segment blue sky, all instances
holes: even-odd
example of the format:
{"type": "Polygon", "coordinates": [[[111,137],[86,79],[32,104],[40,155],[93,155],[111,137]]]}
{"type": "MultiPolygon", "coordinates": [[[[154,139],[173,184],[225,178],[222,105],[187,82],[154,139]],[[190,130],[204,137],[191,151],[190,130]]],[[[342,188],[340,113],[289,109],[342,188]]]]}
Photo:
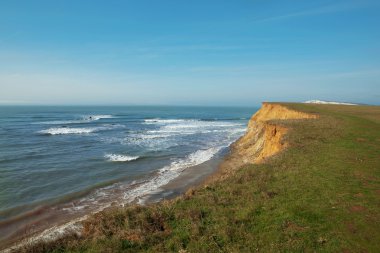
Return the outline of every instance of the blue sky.
{"type": "Polygon", "coordinates": [[[0,104],[85,104],[116,105],[128,104],[211,105],[257,105],[262,101],[302,101],[312,99],[380,104],[380,2],[376,0],[315,1],[283,0],[276,1],[264,0],[217,1],[205,0],[179,1],[154,0],[118,1],[32,1],[2,0],[0,4],[0,104]]]}

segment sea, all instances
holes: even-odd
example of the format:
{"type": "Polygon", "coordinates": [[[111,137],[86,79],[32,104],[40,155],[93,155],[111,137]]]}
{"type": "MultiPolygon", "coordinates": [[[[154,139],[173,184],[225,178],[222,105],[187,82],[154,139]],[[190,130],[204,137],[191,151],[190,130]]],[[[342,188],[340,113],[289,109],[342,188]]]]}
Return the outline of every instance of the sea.
{"type": "Polygon", "coordinates": [[[114,205],[125,205],[131,203],[144,203],[158,201],[178,195],[207,176],[215,170],[219,161],[228,151],[229,145],[245,133],[248,119],[259,108],[227,107],[184,107],[160,106],[0,106],[0,242],[54,225],[114,205]]]}

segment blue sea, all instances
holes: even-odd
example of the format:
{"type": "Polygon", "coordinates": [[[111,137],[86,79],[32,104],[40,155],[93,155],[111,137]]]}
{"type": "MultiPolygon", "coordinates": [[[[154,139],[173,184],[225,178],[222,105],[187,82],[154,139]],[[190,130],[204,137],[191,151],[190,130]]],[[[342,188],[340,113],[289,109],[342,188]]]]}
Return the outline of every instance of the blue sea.
{"type": "MultiPolygon", "coordinates": [[[[40,106],[1,106],[0,111],[0,233],[4,239],[31,223],[37,224],[54,223],[57,216],[68,217],[96,211],[115,204],[144,203],[153,195],[165,196],[165,185],[175,180],[188,170],[198,166],[193,175],[187,173],[187,181],[201,173],[202,165],[226,153],[230,144],[239,138],[246,130],[247,121],[258,108],[223,107],[176,107],[132,106],[128,107],[40,106]]],[[[188,184],[184,180],[177,185],[183,188],[188,184]]]]}

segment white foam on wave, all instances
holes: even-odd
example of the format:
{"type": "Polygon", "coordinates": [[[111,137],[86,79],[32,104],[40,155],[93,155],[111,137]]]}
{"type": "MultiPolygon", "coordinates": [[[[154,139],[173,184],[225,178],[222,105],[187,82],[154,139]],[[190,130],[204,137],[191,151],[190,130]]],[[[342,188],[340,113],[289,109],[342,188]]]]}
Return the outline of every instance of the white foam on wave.
{"type": "Polygon", "coordinates": [[[108,130],[116,128],[123,128],[126,126],[118,124],[116,125],[105,125],[98,127],[82,128],[62,127],[55,127],[39,131],[37,132],[41,134],[58,135],[77,134],[89,134],[95,132],[104,130],[108,130]]]}
{"type": "Polygon", "coordinates": [[[88,116],[84,116],[83,119],[89,121],[95,120],[106,119],[113,118],[113,116],[111,115],[86,115],[88,116]]]}
{"type": "Polygon", "coordinates": [[[115,162],[126,162],[136,160],[140,157],[138,156],[132,156],[116,154],[106,154],[105,157],[106,158],[110,161],[115,162]]]}
{"type": "Polygon", "coordinates": [[[89,121],[85,120],[55,120],[53,121],[36,122],[31,124],[35,124],[50,125],[58,125],[71,124],[75,124],[86,123],[89,121]]]}
{"type": "Polygon", "coordinates": [[[96,131],[96,128],[50,128],[48,129],[39,131],[39,133],[45,134],[56,135],[75,134],[88,134],[93,132],[96,131]]]}
{"type": "Polygon", "coordinates": [[[218,131],[225,129],[229,129],[232,127],[237,127],[243,125],[240,123],[221,121],[205,121],[190,119],[151,119],[149,120],[145,120],[145,123],[158,125],[159,128],[156,130],[151,130],[146,132],[149,134],[159,135],[161,134],[166,135],[170,134],[175,135],[184,135],[200,133],[208,133],[218,131]]]}
{"type": "Polygon", "coordinates": [[[162,168],[158,171],[158,175],[150,180],[145,182],[130,190],[125,193],[124,198],[127,203],[132,202],[137,199],[141,200],[141,198],[147,195],[156,191],[161,187],[165,185],[177,177],[186,169],[193,166],[199,165],[209,160],[219,152],[219,151],[226,146],[219,146],[213,147],[205,150],[199,150],[189,155],[185,159],[174,161],[169,165],[162,168]]]}
{"type": "Polygon", "coordinates": [[[166,124],[175,123],[186,122],[199,121],[195,119],[161,119],[157,118],[155,119],[148,119],[144,120],[144,123],[147,124],[166,124]]]}
{"type": "Polygon", "coordinates": [[[50,121],[36,122],[32,124],[36,124],[53,125],[66,124],[77,124],[88,123],[92,121],[96,121],[101,119],[105,119],[114,118],[114,116],[112,115],[87,115],[80,117],[80,119],[66,120],[56,120],[50,121]]]}
{"type": "Polygon", "coordinates": [[[179,145],[183,142],[182,138],[186,138],[186,136],[198,134],[206,134],[210,137],[202,137],[202,139],[206,138],[217,139],[226,139],[226,136],[238,134],[244,132],[246,128],[244,123],[239,122],[219,121],[207,121],[192,119],[148,119],[144,123],[151,125],[150,129],[143,131],[130,132],[128,136],[118,141],[125,145],[138,145],[150,150],[161,150],[173,147],[179,145]]]}
{"type": "Polygon", "coordinates": [[[221,122],[214,122],[200,121],[196,122],[183,124],[175,124],[163,126],[160,131],[170,131],[175,132],[187,130],[193,131],[194,129],[205,130],[217,129],[233,127],[241,125],[242,124],[237,123],[221,122]]]}

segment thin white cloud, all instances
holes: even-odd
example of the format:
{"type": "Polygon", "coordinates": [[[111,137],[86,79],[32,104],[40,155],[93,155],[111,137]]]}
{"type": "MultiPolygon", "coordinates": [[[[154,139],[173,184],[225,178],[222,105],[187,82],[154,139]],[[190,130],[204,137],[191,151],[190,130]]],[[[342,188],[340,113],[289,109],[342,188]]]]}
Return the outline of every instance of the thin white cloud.
{"type": "Polygon", "coordinates": [[[313,16],[333,13],[347,11],[368,7],[376,4],[375,2],[362,0],[363,1],[349,1],[341,3],[322,6],[320,7],[287,13],[280,15],[265,17],[254,20],[255,23],[267,22],[272,21],[277,21],[287,19],[302,17],[313,16]]]}
{"type": "Polygon", "coordinates": [[[366,70],[362,70],[343,72],[339,72],[328,75],[325,77],[336,78],[347,78],[366,77],[373,77],[380,76],[380,70],[378,69],[368,69],[366,70]]]}
{"type": "Polygon", "coordinates": [[[274,73],[294,71],[298,71],[301,69],[305,69],[305,65],[310,69],[321,68],[333,64],[342,64],[342,62],[336,61],[331,61],[325,60],[321,61],[314,60],[310,61],[296,62],[271,63],[260,63],[252,65],[253,64],[237,65],[219,65],[197,66],[185,69],[185,71],[193,73],[234,73],[238,74],[249,73],[266,73],[270,72],[274,73]]]}

